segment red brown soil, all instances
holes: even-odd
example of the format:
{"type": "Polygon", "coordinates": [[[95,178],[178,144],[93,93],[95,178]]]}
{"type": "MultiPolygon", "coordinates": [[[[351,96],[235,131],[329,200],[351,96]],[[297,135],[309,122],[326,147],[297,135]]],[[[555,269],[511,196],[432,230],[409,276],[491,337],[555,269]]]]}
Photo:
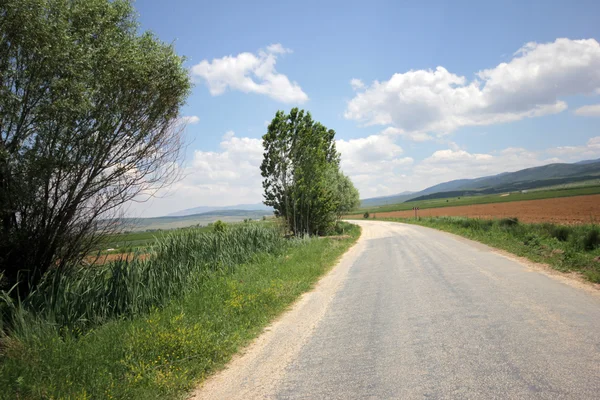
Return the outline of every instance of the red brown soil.
{"type": "MultiPolygon", "coordinates": [[[[567,224],[598,223],[600,219],[600,195],[587,195],[581,196],[509,202],[449,207],[422,209],[417,212],[420,217],[441,216],[462,216],[466,217],[491,219],[509,217],[517,217],[520,221],[533,223],[544,222],[567,224]]],[[[414,217],[414,211],[402,211],[375,213],[376,218],[409,218],[414,217]]]]}

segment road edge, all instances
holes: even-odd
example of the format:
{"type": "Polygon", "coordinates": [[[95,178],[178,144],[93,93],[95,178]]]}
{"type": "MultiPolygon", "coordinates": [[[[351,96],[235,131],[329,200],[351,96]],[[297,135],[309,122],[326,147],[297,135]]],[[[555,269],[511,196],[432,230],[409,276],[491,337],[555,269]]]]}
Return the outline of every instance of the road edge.
{"type": "Polygon", "coordinates": [[[311,290],[304,293],[282,313],[266,326],[258,336],[236,354],[223,369],[210,376],[188,394],[188,399],[213,399],[217,398],[236,399],[263,398],[274,392],[278,378],[284,373],[285,369],[300,351],[327,311],[335,295],[346,280],[350,268],[367,247],[364,232],[361,226],[361,233],[357,240],[317,282],[311,290]]]}

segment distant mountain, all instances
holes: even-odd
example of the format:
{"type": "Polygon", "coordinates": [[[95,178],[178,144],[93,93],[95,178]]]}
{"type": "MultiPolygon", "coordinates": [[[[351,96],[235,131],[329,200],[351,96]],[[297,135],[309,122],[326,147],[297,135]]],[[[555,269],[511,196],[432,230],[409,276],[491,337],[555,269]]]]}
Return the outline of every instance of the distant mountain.
{"type": "Polygon", "coordinates": [[[407,191],[397,194],[366,199],[361,200],[361,207],[372,207],[389,204],[395,204],[403,202],[409,200],[414,197],[418,196],[414,192],[407,191]]]}
{"type": "Polygon", "coordinates": [[[361,200],[361,207],[371,207],[410,201],[416,201],[435,198],[488,194],[516,191],[600,178],[600,159],[596,160],[586,160],[571,164],[563,163],[557,163],[525,169],[514,172],[506,172],[495,175],[472,179],[460,179],[442,183],[429,187],[419,192],[407,194],[401,193],[397,195],[366,199],[361,200]]]}
{"type": "Polygon", "coordinates": [[[247,219],[260,219],[264,216],[271,216],[273,211],[266,209],[264,210],[214,210],[207,212],[181,216],[168,216],[148,218],[129,218],[118,221],[123,225],[125,230],[138,231],[148,230],[152,231],[157,230],[166,230],[187,227],[195,225],[200,225],[204,226],[217,220],[221,220],[225,222],[238,222],[247,219]]]}
{"type": "Polygon", "coordinates": [[[557,163],[525,169],[510,173],[505,173],[481,178],[457,180],[430,187],[420,192],[408,201],[417,201],[438,198],[484,194],[490,194],[523,190],[600,178],[600,160],[591,160],[589,161],[570,164],[562,163],[557,163]]]}
{"type": "Polygon", "coordinates": [[[597,159],[593,160],[586,160],[580,161],[574,164],[590,164],[600,162],[600,159],[597,159]]]}
{"type": "Polygon", "coordinates": [[[183,216],[193,215],[202,213],[206,213],[221,210],[234,210],[257,211],[272,211],[272,208],[264,205],[263,203],[258,203],[256,204],[242,204],[230,206],[201,206],[193,208],[182,210],[166,215],[170,217],[183,216]]]}

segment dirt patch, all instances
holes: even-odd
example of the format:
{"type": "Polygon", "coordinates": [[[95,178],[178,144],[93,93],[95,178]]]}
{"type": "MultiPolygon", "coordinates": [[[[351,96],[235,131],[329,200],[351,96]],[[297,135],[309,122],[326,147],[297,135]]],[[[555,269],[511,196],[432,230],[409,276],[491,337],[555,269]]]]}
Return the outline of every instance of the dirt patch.
{"type": "MultiPolygon", "coordinates": [[[[419,210],[419,216],[423,217],[440,216],[462,216],[466,217],[491,219],[509,217],[517,217],[520,221],[533,223],[544,222],[567,224],[597,223],[600,219],[600,195],[588,195],[582,196],[509,202],[450,207],[423,209],[419,210]]],[[[409,218],[414,217],[414,211],[381,212],[376,214],[378,218],[409,218]]]]}

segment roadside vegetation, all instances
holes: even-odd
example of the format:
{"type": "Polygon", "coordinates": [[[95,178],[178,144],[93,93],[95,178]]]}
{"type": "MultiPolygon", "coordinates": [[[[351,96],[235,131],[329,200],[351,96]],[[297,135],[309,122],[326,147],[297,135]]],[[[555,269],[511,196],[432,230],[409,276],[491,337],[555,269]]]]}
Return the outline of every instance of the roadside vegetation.
{"type": "Polygon", "coordinates": [[[125,232],[121,233],[114,233],[103,236],[96,246],[92,253],[98,252],[103,253],[121,253],[144,252],[154,244],[156,240],[172,234],[176,232],[194,231],[195,232],[212,232],[213,228],[211,223],[210,226],[181,228],[172,230],[156,231],[125,232]]]}
{"type": "Polygon", "coordinates": [[[49,277],[23,304],[13,304],[10,334],[1,337],[0,374],[1,398],[171,398],[181,396],[212,372],[224,365],[237,350],[258,334],[271,319],[284,310],[303,292],[311,288],[318,278],[329,269],[357,238],[360,233],[358,226],[342,223],[333,228],[334,238],[310,238],[284,239],[275,224],[252,222],[225,226],[223,231],[210,233],[189,231],[172,233],[152,246],[154,257],[146,261],[117,262],[86,269],[79,268],[68,274],[49,277]]]}
{"type": "MultiPolygon", "coordinates": [[[[243,213],[245,221],[232,225],[218,220],[209,227],[186,228],[163,232],[124,233],[135,221],[123,216],[124,207],[132,201],[143,201],[180,178],[184,122],[180,110],[191,90],[190,74],[172,45],[161,42],[154,34],[139,31],[135,11],[130,0],[5,0],[0,6],[0,275],[0,398],[14,399],[61,398],[171,398],[180,396],[224,363],[317,280],[360,235],[359,227],[340,222],[341,216],[359,205],[359,195],[349,178],[340,172],[334,131],[313,120],[310,113],[296,109],[277,113],[264,137],[265,159],[261,167],[266,203],[273,206],[279,219],[267,219],[264,212],[243,213]],[[98,262],[97,255],[116,252],[98,262]],[[253,215],[267,220],[251,221],[253,215]]],[[[164,226],[174,227],[215,219],[206,213],[198,216],[154,218],[164,226]]],[[[240,218],[239,211],[222,212],[223,218],[240,218]]]]}
{"type": "Polygon", "coordinates": [[[581,225],[562,225],[546,223],[538,224],[528,224],[522,223],[515,218],[506,218],[494,220],[480,219],[473,219],[461,217],[434,217],[430,218],[406,219],[384,219],[431,227],[463,236],[538,262],[546,263],[559,271],[579,273],[588,280],[595,283],[600,283],[600,225],[595,224],[581,225]]]}
{"type": "Polygon", "coordinates": [[[417,201],[410,201],[402,203],[356,209],[349,214],[353,216],[363,215],[366,212],[377,213],[412,210],[414,206],[422,209],[433,208],[463,206],[469,205],[499,203],[528,200],[534,200],[565,197],[600,194],[600,184],[599,186],[577,187],[575,188],[534,190],[523,193],[519,192],[506,194],[501,194],[474,196],[467,196],[447,197],[436,199],[417,201]]]}
{"type": "Polygon", "coordinates": [[[340,156],[335,147],[335,131],[327,128],[320,123],[313,120],[309,112],[293,108],[288,115],[282,111],[278,111],[268,127],[268,132],[263,136],[264,158],[261,167],[263,182],[265,204],[274,208],[275,215],[282,218],[285,222],[289,231],[295,236],[327,234],[342,216],[360,205],[359,193],[349,178],[340,171],[340,156]]]}

